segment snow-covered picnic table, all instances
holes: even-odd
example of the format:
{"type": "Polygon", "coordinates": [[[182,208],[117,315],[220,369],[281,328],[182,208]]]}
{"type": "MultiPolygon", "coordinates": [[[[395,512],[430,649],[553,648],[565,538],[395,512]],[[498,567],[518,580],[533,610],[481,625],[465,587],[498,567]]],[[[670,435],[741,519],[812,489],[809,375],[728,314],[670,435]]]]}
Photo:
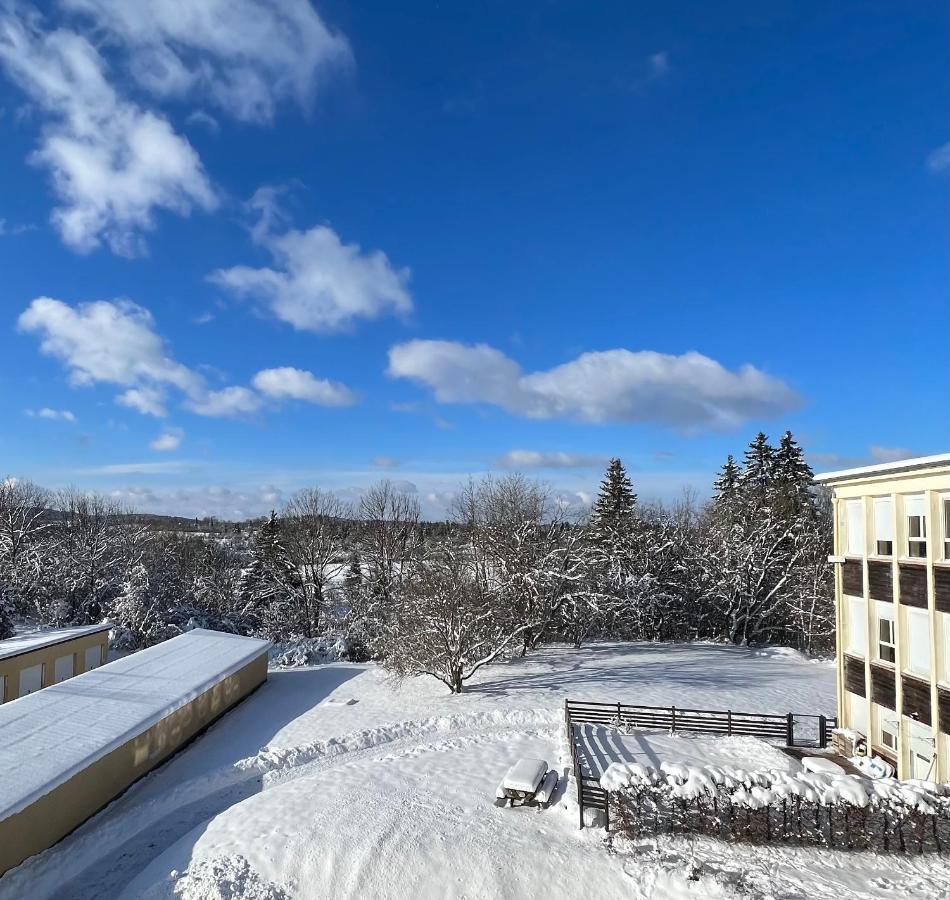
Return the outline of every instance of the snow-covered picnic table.
{"type": "Polygon", "coordinates": [[[557,773],[553,770],[548,771],[548,765],[545,760],[530,758],[522,758],[509,768],[496,791],[496,800],[512,803],[515,799],[523,803],[534,800],[544,805],[549,803],[557,783],[557,773]]]}

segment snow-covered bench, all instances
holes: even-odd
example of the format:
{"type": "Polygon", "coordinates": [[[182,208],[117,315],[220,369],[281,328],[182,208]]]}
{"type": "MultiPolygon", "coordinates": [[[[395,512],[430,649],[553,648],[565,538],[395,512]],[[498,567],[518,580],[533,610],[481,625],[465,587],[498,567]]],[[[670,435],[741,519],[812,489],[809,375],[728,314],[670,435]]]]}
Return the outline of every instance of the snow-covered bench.
{"type": "Polygon", "coordinates": [[[510,767],[496,790],[496,804],[511,806],[516,801],[522,804],[534,801],[546,807],[550,802],[559,779],[555,770],[549,770],[547,761],[533,758],[523,758],[510,767]]]}

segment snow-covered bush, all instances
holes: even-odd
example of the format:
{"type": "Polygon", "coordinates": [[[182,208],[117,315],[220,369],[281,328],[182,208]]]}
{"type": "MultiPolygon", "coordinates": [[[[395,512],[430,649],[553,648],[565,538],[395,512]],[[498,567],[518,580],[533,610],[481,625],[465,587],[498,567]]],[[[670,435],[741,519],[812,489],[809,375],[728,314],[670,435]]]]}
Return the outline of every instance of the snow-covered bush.
{"type": "Polygon", "coordinates": [[[615,831],[627,838],[664,833],[698,833],[731,840],[756,842],[791,841],[853,849],[939,851],[950,847],[950,786],[923,781],[899,781],[893,778],[869,779],[862,776],[812,772],[791,773],[775,770],[751,772],[720,766],[692,766],[664,763],[657,769],[640,764],[613,763],[601,778],[601,787],[608,792],[615,831]]]}
{"type": "Polygon", "coordinates": [[[302,639],[275,643],[269,651],[269,667],[274,668],[289,668],[315,665],[352,660],[351,649],[347,638],[340,635],[328,635],[320,637],[302,639]]]}

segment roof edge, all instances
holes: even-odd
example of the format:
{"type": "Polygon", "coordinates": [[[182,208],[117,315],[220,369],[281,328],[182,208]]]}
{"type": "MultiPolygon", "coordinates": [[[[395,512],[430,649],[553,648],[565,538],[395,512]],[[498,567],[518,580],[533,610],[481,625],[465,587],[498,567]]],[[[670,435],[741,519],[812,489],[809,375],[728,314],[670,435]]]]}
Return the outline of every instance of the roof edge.
{"type": "Polygon", "coordinates": [[[917,470],[945,464],[950,465],[950,453],[944,453],[935,455],[913,458],[817,474],[813,477],[817,483],[828,484],[871,477],[878,475],[888,475],[917,470]]]}

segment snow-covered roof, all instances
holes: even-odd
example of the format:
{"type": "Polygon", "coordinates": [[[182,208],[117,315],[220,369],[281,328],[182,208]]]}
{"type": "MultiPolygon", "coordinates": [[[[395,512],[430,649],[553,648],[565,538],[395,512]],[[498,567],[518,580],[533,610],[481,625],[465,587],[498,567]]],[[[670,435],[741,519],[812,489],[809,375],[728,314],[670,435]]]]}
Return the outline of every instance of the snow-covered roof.
{"type": "Polygon", "coordinates": [[[42,630],[20,634],[4,640],[0,641],[0,659],[5,659],[88,635],[109,630],[110,626],[106,624],[42,630]]]}
{"type": "Polygon", "coordinates": [[[60,683],[0,706],[0,820],[20,811],[108,753],[151,727],[266,651],[270,645],[266,641],[202,629],[196,629],[60,683]]]}
{"type": "Polygon", "coordinates": [[[813,477],[815,481],[821,483],[832,483],[870,477],[878,475],[888,475],[945,465],[950,465],[950,453],[941,454],[907,459],[817,474],[813,477]]]}

